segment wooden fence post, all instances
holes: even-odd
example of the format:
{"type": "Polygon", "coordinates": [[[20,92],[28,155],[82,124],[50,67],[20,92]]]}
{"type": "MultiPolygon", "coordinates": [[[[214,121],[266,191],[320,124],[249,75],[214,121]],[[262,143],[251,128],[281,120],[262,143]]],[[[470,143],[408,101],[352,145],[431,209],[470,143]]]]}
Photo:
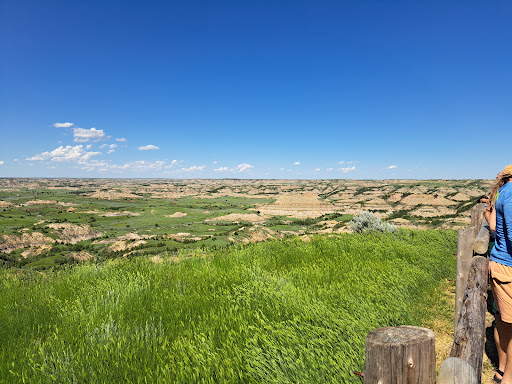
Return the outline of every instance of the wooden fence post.
{"type": "Polygon", "coordinates": [[[474,369],[469,363],[459,358],[454,357],[450,357],[442,363],[440,368],[439,373],[436,384],[480,384],[474,369]]]}
{"type": "Polygon", "coordinates": [[[409,326],[401,326],[399,327],[388,327],[376,329],[368,334],[366,344],[365,376],[364,384],[434,384],[436,379],[435,364],[435,336],[432,330],[425,328],[409,326]]]}
{"type": "MultiPolygon", "coordinates": [[[[485,203],[478,203],[472,208],[471,213],[471,227],[475,227],[474,228],[475,231],[479,231],[482,224],[483,218],[484,220],[484,215],[487,204],[485,203]]],[[[474,236],[476,236],[478,232],[474,232],[474,236]]]]}
{"type": "Polygon", "coordinates": [[[475,370],[477,377],[479,383],[481,379],[483,354],[485,339],[485,319],[487,296],[488,272],[488,266],[489,260],[485,257],[479,256],[475,256],[471,265],[464,297],[464,304],[461,309],[460,317],[457,326],[455,330],[454,339],[450,356],[459,358],[469,363],[475,370]]]}
{"type": "Polygon", "coordinates": [[[473,248],[474,230],[472,226],[468,228],[459,229],[458,233],[457,256],[457,269],[455,303],[455,312],[454,323],[456,328],[458,322],[463,299],[466,286],[468,273],[471,265],[473,254],[473,248]]]}
{"type": "Polygon", "coordinates": [[[490,229],[486,219],[484,217],[482,224],[478,233],[475,239],[473,249],[475,253],[480,255],[484,255],[488,252],[490,237],[490,229]]]}

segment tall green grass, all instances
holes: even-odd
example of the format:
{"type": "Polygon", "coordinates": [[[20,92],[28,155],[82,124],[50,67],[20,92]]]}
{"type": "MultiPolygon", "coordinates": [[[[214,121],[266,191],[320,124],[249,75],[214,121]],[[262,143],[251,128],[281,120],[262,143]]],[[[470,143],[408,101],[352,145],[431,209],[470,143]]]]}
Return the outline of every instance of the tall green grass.
{"type": "Polygon", "coordinates": [[[0,271],[0,382],[59,383],[361,383],[351,372],[364,370],[364,345],[367,332],[381,326],[420,323],[427,314],[421,300],[433,292],[443,278],[454,277],[456,233],[452,231],[423,231],[401,230],[397,234],[382,233],[348,234],[335,237],[315,237],[309,242],[295,239],[262,243],[213,251],[197,251],[182,255],[183,261],[157,264],[145,258],[85,265],[44,274],[7,270],[0,271]]]}

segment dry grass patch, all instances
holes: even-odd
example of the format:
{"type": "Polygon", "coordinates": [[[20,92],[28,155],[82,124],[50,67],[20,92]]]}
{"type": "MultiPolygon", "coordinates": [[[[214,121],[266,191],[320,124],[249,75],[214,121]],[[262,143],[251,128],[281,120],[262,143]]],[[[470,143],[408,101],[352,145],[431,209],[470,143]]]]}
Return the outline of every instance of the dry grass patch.
{"type": "MultiPolygon", "coordinates": [[[[32,232],[30,233],[22,233],[21,236],[11,235],[2,235],[4,241],[3,242],[0,247],[0,251],[7,253],[14,251],[18,249],[27,248],[31,247],[32,252],[36,252],[35,248],[44,246],[50,243],[55,243],[55,240],[42,234],[38,232],[32,232]]],[[[25,257],[29,257],[28,253],[25,257]]]]}
{"type": "Polygon", "coordinates": [[[128,211],[125,211],[121,212],[108,212],[100,215],[100,216],[109,217],[129,216],[140,216],[140,213],[135,213],[128,211]]]}
{"type": "Polygon", "coordinates": [[[441,196],[437,196],[430,194],[412,194],[405,197],[400,202],[405,205],[413,206],[421,204],[433,206],[443,206],[454,205],[454,202],[447,199],[441,196]]]}
{"type": "Polygon", "coordinates": [[[131,242],[121,240],[115,242],[108,247],[108,251],[116,252],[128,250],[132,249],[146,243],[146,241],[144,240],[138,240],[131,242]]]}
{"type": "Polygon", "coordinates": [[[54,223],[52,224],[48,224],[47,227],[54,229],[58,231],[58,236],[60,241],[66,244],[74,244],[84,240],[88,240],[102,236],[102,233],[98,231],[93,229],[86,224],[76,225],[78,224],[62,223],[54,223]]]}
{"type": "Polygon", "coordinates": [[[179,212],[175,212],[174,214],[170,215],[165,215],[165,217],[176,218],[184,217],[188,215],[187,213],[179,212]]]}
{"type": "Polygon", "coordinates": [[[84,251],[79,251],[81,252],[71,252],[68,256],[68,258],[73,260],[83,262],[94,259],[96,257],[84,251]]]}
{"type": "Polygon", "coordinates": [[[254,223],[261,223],[268,219],[268,216],[263,216],[255,213],[247,214],[243,214],[234,213],[204,220],[207,222],[214,221],[223,221],[242,222],[244,221],[254,223]]]}

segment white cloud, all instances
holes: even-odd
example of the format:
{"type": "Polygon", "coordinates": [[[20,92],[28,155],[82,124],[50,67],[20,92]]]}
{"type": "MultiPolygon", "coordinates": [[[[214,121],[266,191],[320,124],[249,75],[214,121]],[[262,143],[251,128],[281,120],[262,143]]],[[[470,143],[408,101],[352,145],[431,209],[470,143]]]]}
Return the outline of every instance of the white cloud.
{"type": "Polygon", "coordinates": [[[27,158],[24,160],[31,161],[42,161],[47,159],[47,157],[43,157],[43,155],[48,154],[48,152],[44,152],[43,154],[39,155],[34,155],[33,157],[27,158]]]}
{"type": "Polygon", "coordinates": [[[217,172],[223,172],[231,170],[227,167],[221,167],[213,170],[217,172]]]}
{"type": "Polygon", "coordinates": [[[4,161],[0,161],[0,165],[3,165],[5,162],[4,161]]]}
{"type": "Polygon", "coordinates": [[[101,154],[100,152],[89,152],[84,149],[83,145],[78,145],[74,146],[61,146],[50,152],[44,152],[40,154],[35,155],[30,158],[25,159],[31,161],[39,161],[48,160],[56,162],[75,162],[82,163],[86,162],[93,156],[101,154]]]}
{"type": "Polygon", "coordinates": [[[87,142],[91,140],[97,141],[105,137],[105,134],[103,130],[98,130],[95,128],[88,129],[80,128],[75,128],[73,129],[74,135],[74,141],[77,142],[87,142]]]}
{"type": "Polygon", "coordinates": [[[337,163],[340,165],[346,163],[344,162],[346,161],[341,161],[337,163]]]}
{"type": "Polygon", "coordinates": [[[180,172],[190,172],[203,171],[205,167],[206,166],[193,166],[189,168],[181,168],[180,172]]]}
{"type": "Polygon", "coordinates": [[[301,163],[297,161],[297,162],[294,163],[294,165],[300,165],[301,163]]]}
{"type": "Polygon", "coordinates": [[[254,166],[249,164],[247,164],[243,163],[245,164],[240,164],[236,167],[235,171],[242,172],[246,171],[246,170],[254,168],[254,166]]]}
{"type": "Polygon", "coordinates": [[[86,145],[85,149],[88,150],[92,148],[92,146],[93,145],[89,144],[87,145],[86,145]]]}
{"type": "Polygon", "coordinates": [[[215,161],[211,164],[216,165],[217,163],[217,161],[215,161]]]}
{"type": "Polygon", "coordinates": [[[72,126],[73,124],[74,123],[67,122],[65,123],[57,123],[53,124],[54,127],[61,128],[67,128],[72,126]]]}
{"type": "Polygon", "coordinates": [[[327,168],[326,170],[328,171],[332,171],[334,169],[332,168],[327,168]]]}
{"type": "Polygon", "coordinates": [[[156,161],[152,162],[148,161],[134,161],[136,162],[128,163],[130,168],[137,170],[145,170],[149,169],[154,170],[161,170],[163,167],[165,163],[164,161],[156,161]]]}
{"type": "MultiPolygon", "coordinates": [[[[104,169],[110,166],[107,162],[103,161],[95,160],[90,160],[90,161],[80,164],[82,165],[81,169],[89,171],[94,171],[100,169],[98,168],[102,168],[104,169]]],[[[114,167],[116,166],[112,166],[110,167],[114,167]]]]}
{"type": "Polygon", "coordinates": [[[125,138],[116,138],[115,140],[119,142],[125,142],[128,140],[125,138]]]}
{"type": "Polygon", "coordinates": [[[280,171],[284,171],[285,169],[284,168],[280,168],[280,171]]]}
{"type": "Polygon", "coordinates": [[[347,173],[352,172],[356,170],[356,167],[354,166],[350,167],[342,168],[337,169],[343,173],[347,173]]]}
{"type": "Polygon", "coordinates": [[[166,168],[172,168],[179,164],[183,162],[183,160],[180,161],[176,160],[172,160],[170,164],[165,167],[166,168]]]}
{"type": "Polygon", "coordinates": [[[147,150],[156,150],[160,149],[160,148],[154,145],[150,145],[152,144],[138,147],[138,149],[142,151],[147,150]]]}
{"type": "Polygon", "coordinates": [[[100,149],[107,148],[108,148],[112,150],[118,146],[117,144],[109,144],[111,145],[106,144],[102,144],[100,147],[100,149]]]}
{"type": "Polygon", "coordinates": [[[165,163],[165,161],[148,161],[143,160],[139,161],[135,161],[126,163],[122,165],[111,165],[107,163],[103,162],[103,164],[99,163],[95,164],[88,164],[88,166],[100,166],[104,168],[103,170],[111,170],[119,172],[125,170],[141,171],[156,170],[163,170],[165,163]]]}
{"type": "Polygon", "coordinates": [[[398,167],[395,165],[391,165],[387,168],[390,169],[395,169],[398,167]]]}
{"type": "Polygon", "coordinates": [[[114,150],[112,149],[108,151],[107,150],[107,154],[110,154],[114,152],[114,150]]]}
{"type": "Polygon", "coordinates": [[[319,168],[317,168],[313,170],[315,171],[313,172],[318,172],[322,169],[319,168]]]}

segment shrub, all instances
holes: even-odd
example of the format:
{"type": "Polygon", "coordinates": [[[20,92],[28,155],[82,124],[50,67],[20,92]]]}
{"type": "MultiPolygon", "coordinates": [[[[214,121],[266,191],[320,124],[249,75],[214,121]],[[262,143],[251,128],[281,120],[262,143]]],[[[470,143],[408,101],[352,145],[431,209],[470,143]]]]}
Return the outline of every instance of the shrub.
{"type": "Polygon", "coordinates": [[[382,220],[373,213],[368,211],[363,211],[358,215],[353,217],[349,224],[351,229],[355,232],[359,233],[367,231],[393,232],[397,232],[397,227],[393,224],[382,222],[382,220]]]}

